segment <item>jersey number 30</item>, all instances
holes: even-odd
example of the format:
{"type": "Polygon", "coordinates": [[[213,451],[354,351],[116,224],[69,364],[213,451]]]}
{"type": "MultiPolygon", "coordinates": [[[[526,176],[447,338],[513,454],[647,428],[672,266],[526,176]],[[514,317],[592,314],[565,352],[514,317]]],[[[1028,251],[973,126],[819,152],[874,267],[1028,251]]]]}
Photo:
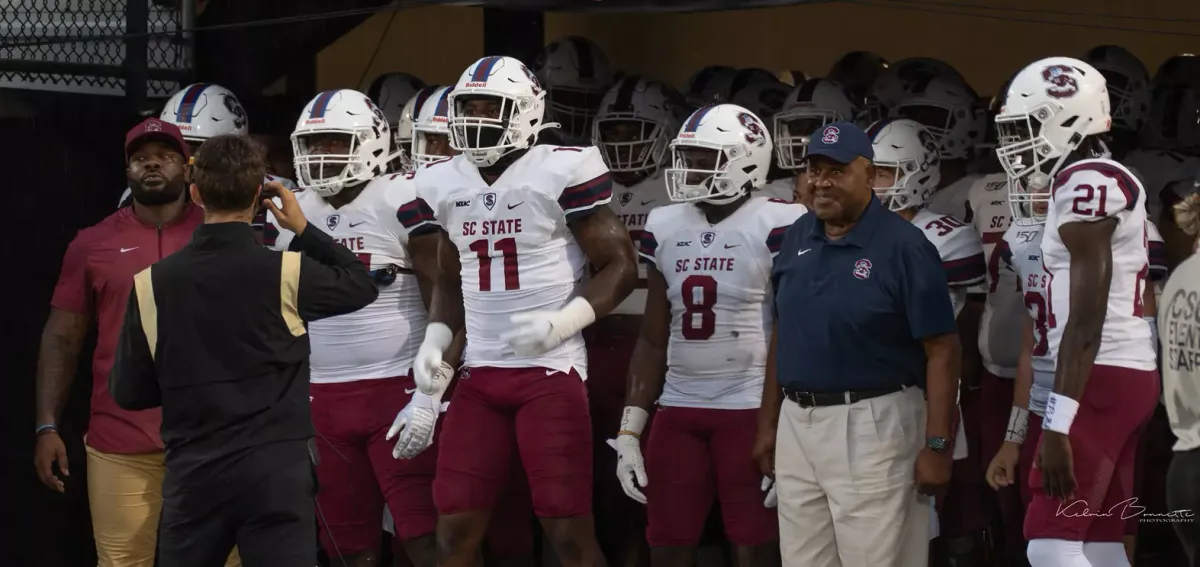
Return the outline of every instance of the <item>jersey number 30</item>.
{"type": "Polygon", "coordinates": [[[682,283],[681,288],[682,302],[685,308],[682,317],[682,337],[687,340],[707,340],[715,333],[716,315],[713,309],[717,301],[717,282],[713,277],[706,275],[690,275],[682,283]]]}

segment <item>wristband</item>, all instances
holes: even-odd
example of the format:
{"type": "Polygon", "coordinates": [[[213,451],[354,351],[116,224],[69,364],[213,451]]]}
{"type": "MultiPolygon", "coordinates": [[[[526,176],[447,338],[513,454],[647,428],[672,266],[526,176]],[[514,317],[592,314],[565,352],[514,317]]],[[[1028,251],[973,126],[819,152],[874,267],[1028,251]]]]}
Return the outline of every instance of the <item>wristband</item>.
{"type": "Polygon", "coordinates": [[[37,426],[35,432],[35,436],[39,436],[45,433],[58,433],[58,429],[56,425],[52,424],[44,424],[37,426]]]}
{"type": "Polygon", "coordinates": [[[1005,441],[1019,445],[1023,444],[1027,433],[1028,419],[1029,413],[1027,409],[1016,406],[1012,406],[1010,413],[1010,417],[1005,436],[1005,441]]]}
{"type": "Polygon", "coordinates": [[[639,438],[645,428],[649,415],[647,411],[641,408],[634,406],[625,406],[623,413],[620,428],[618,435],[630,435],[639,438]]]}
{"type": "Polygon", "coordinates": [[[579,332],[596,321],[596,314],[594,309],[586,299],[578,295],[553,316],[551,323],[559,334],[565,339],[579,332]]]}
{"type": "Polygon", "coordinates": [[[449,347],[453,340],[454,334],[446,324],[442,323],[434,322],[427,325],[424,341],[439,352],[443,352],[449,347]]]}
{"type": "Polygon", "coordinates": [[[1057,393],[1050,393],[1046,405],[1045,416],[1042,429],[1066,435],[1068,434],[1080,404],[1075,400],[1057,393]]]}

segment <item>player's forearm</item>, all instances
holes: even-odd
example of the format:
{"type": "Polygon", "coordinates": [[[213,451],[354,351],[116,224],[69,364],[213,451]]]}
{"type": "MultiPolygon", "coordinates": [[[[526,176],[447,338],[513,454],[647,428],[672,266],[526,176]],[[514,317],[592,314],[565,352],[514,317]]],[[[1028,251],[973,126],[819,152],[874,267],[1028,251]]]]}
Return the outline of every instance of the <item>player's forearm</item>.
{"type": "Polygon", "coordinates": [[[461,329],[456,332],[450,346],[443,352],[443,361],[455,368],[461,367],[466,341],[466,334],[465,329],[461,329]]]}
{"type": "Polygon", "coordinates": [[[614,251],[601,265],[593,264],[599,269],[585,285],[582,295],[591,306],[597,319],[607,315],[621,303],[636,287],[638,276],[636,260],[631,247],[626,245],[614,251]]]}
{"type": "Polygon", "coordinates": [[[758,419],[758,427],[760,431],[767,430],[773,430],[777,428],[780,415],[783,397],[777,376],[777,328],[772,331],[768,349],[768,355],[762,395],[758,419]]]}
{"type": "Polygon", "coordinates": [[[957,334],[947,334],[925,339],[925,348],[927,361],[926,372],[926,396],[927,400],[926,435],[951,439],[956,425],[956,401],[959,385],[959,371],[961,367],[961,350],[957,334]]]}
{"type": "Polygon", "coordinates": [[[977,386],[980,382],[982,367],[982,358],[979,348],[979,333],[984,305],[984,300],[981,296],[971,295],[967,299],[962,311],[958,317],[959,341],[962,349],[961,364],[961,384],[969,386],[977,386]]]}
{"type": "Polygon", "coordinates": [[[1017,372],[1014,385],[1013,406],[1028,410],[1033,381],[1032,352],[1034,347],[1033,332],[1034,322],[1027,312],[1023,320],[1023,328],[1022,347],[1018,362],[1017,372]]]}
{"type": "Polygon", "coordinates": [[[36,400],[36,416],[38,424],[55,424],[68,398],[69,393],[77,368],[78,359],[86,330],[82,333],[62,328],[54,323],[53,319],[48,323],[41,337],[37,369],[36,400]]]}
{"type": "Polygon", "coordinates": [[[635,346],[631,359],[631,363],[627,386],[626,406],[635,406],[649,411],[654,402],[660,397],[664,386],[667,367],[666,362],[666,349],[660,346],[656,346],[643,339],[639,339],[635,346]]]}
{"type": "Polygon", "coordinates": [[[457,275],[453,276],[443,276],[433,290],[429,312],[429,319],[431,323],[443,323],[457,335],[464,330],[465,322],[465,314],[462,294],[461,283],[457,275]]]}
{"type": "Polygon", "coordinates": [[[1104,320],[1106,316],[1111,274],[1111,262],[1073,261],[1071,267],[1070,311],[1060,341],[1054,387],[1054,392],[1078,401],[1082,396],[1100,347],[1104,320]]]}

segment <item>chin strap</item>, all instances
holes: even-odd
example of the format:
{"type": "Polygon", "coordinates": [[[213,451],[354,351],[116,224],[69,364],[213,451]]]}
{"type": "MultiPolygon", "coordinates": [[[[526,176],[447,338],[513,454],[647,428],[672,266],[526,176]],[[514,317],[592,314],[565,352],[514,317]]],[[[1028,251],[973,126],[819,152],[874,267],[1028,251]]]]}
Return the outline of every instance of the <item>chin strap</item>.
{"type": "Polygon", "coordinates": [[[561,124],[556,122],[552,122],[550,123],[546,123],[539,125],[535,131],[532,135],[533,140],[530,145],[536,144],[538,138],[541,132],[545,130],[552,129],[561,129],[561,124]]]}

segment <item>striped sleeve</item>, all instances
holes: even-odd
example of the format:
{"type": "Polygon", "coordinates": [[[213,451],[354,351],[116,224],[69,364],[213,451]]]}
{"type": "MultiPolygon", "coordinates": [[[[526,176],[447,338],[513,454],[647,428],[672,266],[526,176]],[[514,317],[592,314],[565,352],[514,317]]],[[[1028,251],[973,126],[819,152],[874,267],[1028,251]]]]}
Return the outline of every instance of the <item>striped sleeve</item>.
{"type": "Polygon", "coordinates": [[[1162,281],[1166,280],[1168,273],[1167,261],[1165,244],[1156,228],[1150,222],[1146,223],[1148,250],[1149,275],[1151,281],[1162,281]]]}
{"type": "Polygon", "coordinates": [[[1128,169],[1110,160],[1095,159],[1081,161],[1065,169],[1055,177],[1053,193],[1053,205],[1060,225],[1072,222],[1088,222],[1116,216],[1121,213],[1134,210],[1138,205],[1143,190],[1141,184],[1128,169]]]}
{"type": "Polygon", "coordinates": [[[643,230],[637,247],[638,253],[641,258],[649,263],[657,265],[656,255],[658,244],[654,234],[648,230],[643,230]]]}
{"type": "Polygon", "coordinates": [[[942,241],[937,246],[947,278],[947,284],[953,288],[974,286],[986,282],[987,272],[986,258],[982,245],[982,240],[978,233],[969,227],[962,227],[953,231],[942,241]]]}
{"type": "Polygon", "coordinates": [[[583,155],[575,167],[575,172],[569,185],[561,192],[558,201],[569,222],[588,216],[611,201],[612,191],[612,182],[611,175],[598,150],[593,147],[588,147],[577,153],[572,152],[572,155],[583,155]]]}
{"type": "Polygon", "coordinates": [[[436,232],[438,228],[432,209],[423,198],[417,197],[397,208],[396,218],[412,238],[413,237],[436,232]]]}
{"type": "Polygon", "coordinates": [[[994,253],[999,254],[1000,260],[1006,269],[1015,273],[1016,270],[1012,262],[1013,260],[1012,250],[1007,240],[1000,240],[994,253]]]}
{"type": "Polygon", "coordinates": [[[787,231],[790,227],[790,225],[786,226],[779,226],[772,229],[768,234],[766,241],[766,245],[772,257],[777,255],[781,248],[787,231]]]}

